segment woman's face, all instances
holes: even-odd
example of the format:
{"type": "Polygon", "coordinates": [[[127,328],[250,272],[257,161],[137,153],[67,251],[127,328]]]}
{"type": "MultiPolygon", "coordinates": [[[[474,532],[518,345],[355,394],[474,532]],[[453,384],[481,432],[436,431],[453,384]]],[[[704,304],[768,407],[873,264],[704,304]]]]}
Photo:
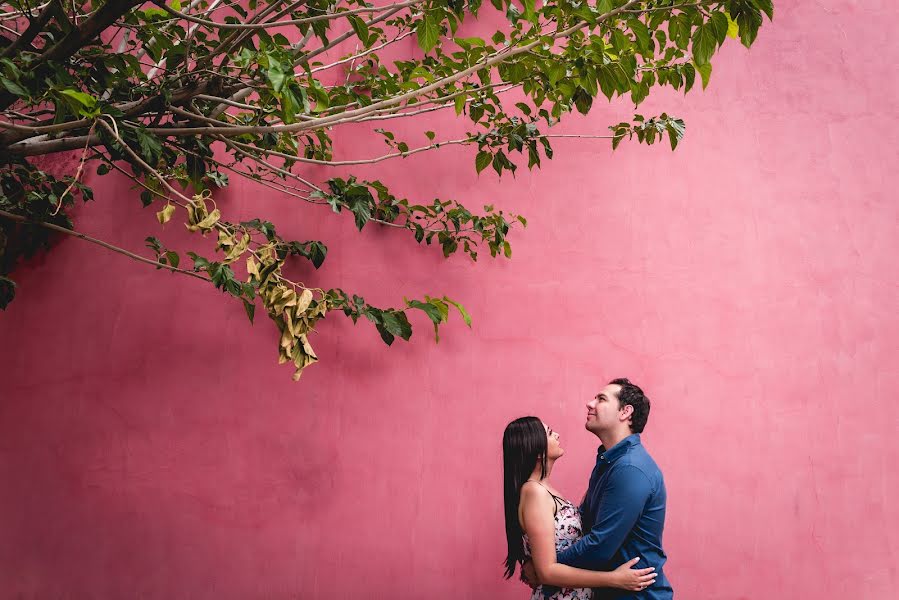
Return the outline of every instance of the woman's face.
{"type": "Polygon", "coordinates": [[[552,429],[548,425],[544,423],[547,435],[547,459],[552,460],[558,459],[560,457],[564,454],[564,449],[561,447],[559,434],[552,429]]]}

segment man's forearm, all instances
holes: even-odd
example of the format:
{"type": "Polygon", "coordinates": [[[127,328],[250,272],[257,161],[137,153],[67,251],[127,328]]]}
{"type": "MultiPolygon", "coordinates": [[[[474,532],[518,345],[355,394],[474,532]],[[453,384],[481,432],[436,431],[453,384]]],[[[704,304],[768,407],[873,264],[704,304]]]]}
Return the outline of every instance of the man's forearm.
{"type": "Polygon", "coordinates": [[[602,542],[595,534],[591,533],[580,539],[567,549],[557,554],[557,562],[574,567],[595,570],[607,570],[615,550],[602,542]]]}

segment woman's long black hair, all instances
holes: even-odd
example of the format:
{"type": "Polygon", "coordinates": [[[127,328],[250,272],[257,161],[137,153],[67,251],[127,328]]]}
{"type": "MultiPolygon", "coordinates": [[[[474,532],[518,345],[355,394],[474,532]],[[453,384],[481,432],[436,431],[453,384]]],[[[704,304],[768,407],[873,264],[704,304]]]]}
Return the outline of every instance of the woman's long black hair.
{"type": "Polygon", "coordinates": [[[506,426],[503,436],[505,525],[508,551],[505,563],[505,578],[510,578],[515,572],[516,564],[524,559],[524,551],[522,538],[523,532],[519,521],[518,512],[521,486],[530,477],[538,461],[541,466],[541,480],[546,474],[547,434],[541,420],[532,416],[517,418],[506,426]]]}

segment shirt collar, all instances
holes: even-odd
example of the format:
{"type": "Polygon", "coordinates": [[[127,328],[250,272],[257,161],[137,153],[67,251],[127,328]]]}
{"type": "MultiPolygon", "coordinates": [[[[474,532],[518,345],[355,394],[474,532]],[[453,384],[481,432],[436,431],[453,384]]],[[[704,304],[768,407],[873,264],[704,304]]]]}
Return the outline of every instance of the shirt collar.
{"type": "Polygon", "coordinates": [[[607,451],[602,444],[598,450],[598,458],[600,462],[610,463],[622,456],[632,447],[641,444],[640,434],[632,434],[625,438],[607,451]]]}

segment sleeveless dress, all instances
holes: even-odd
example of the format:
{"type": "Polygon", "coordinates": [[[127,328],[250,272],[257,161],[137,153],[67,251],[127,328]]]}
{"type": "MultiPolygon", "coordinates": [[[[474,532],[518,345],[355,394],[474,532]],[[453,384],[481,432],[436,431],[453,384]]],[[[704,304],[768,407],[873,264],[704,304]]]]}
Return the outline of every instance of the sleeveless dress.
{"type": "MultiPolygon", "coordinates": [[[[554,500],[556,509],[554,518],[556,551],[558,553],[566,549],[581,537],[582,533],[581,515],[577,507],[568,501],[553,494],[547,490],[554,500]]],[[[533,590],[531,600],[593,600],[592,588],[561,588],[551,587],[556,592],[546,597],[542,585],[533,590]]],[[[525,532],[522,537],[524,546],[524,554],[527,560],[531,558],[531,550],[528,537],[525,532]]],[[[546,487],[538,483],[542,487],[546,487]]]]}

